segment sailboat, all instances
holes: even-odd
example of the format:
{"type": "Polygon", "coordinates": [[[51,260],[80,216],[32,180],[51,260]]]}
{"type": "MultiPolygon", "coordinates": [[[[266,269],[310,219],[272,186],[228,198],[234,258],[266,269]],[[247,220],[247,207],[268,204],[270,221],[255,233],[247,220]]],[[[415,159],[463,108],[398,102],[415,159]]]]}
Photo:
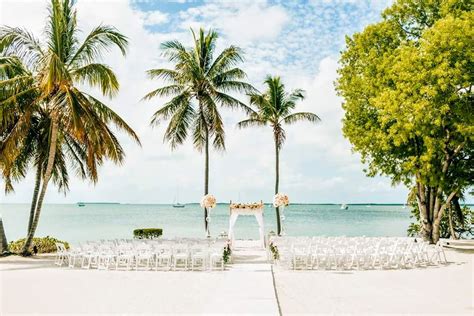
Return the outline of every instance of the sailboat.
{"type": "Polygon", "coordinates": [[[348,205],[346,204],[342,204],[340,208],[342,210],[347,210],[348,209],[348,205]]]}
{"type": "Polygon", "coordinates": [[[178,191],[174,202],[172,206],[175,208],[184,208],[185,206],[185,204],[183,204],[179,203],[179,193],[178,191]]]}

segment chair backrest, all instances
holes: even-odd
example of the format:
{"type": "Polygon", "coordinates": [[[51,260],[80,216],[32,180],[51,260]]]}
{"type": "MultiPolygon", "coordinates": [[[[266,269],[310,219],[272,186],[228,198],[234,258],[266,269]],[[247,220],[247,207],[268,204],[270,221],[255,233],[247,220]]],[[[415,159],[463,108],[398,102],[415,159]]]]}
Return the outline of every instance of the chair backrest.
{"type": "Polygon", "coordinates": [[[195,244],[190,247],[191,254],[192,253],[199,253],[204,252],[207,248],[207,247],[201,244],[195,244]]]}
{"type": "Polygon", "coordinates": [[[62,253],[66,251],[64,244],[60,243],[55,243],[56,249],[58,253],[62,253]]]}
{"type": "Polygon", "coordinates": [[[187,253],[189,249],[188,244],[180,243],[173,245],[173,252],[176,253],[187,253]]]}

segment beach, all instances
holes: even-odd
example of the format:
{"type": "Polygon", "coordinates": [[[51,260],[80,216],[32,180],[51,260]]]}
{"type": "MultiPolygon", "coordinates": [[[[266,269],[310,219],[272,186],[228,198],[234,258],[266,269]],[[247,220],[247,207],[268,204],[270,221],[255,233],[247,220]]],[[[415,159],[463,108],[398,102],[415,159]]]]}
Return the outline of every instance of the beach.
{"type": "Polygon", "coordinates": [[[445,249],[449,264],[422,268],[391,270],[353,271],[291,271],[262,261],[263,253],[247,252],[248,259],[242,258],[224,271],[200,272],[178,271],[110,271],[71,269],[55,266],[51,256],[40,256],[33,258],[23,258],[15,256],[0,259],[1,299],[1,315],[8,315],[16,313],[37,314],[69,313],[76,314],[86,313],[155,314],[255,314],[278,315],[280,310],[283,315],[304,314],[354,314],[469,315],[473,314],[473,253],[445,249]]]}
{"type": "Polygon", "coordinates": [[[118,0],[0,0],[0,189],[0,315],[399,315],[474,315],[474,112],[472,107],[474,80],[474,11],[469,0],[328,1],[118,0]]]}

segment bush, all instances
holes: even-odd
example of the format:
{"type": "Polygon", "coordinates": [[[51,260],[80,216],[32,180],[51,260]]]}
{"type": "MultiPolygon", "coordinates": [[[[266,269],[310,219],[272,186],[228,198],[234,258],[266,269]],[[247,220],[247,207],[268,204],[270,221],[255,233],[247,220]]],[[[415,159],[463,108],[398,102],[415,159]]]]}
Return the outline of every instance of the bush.
{"type": "Polygon", "coordinates": [[[133,234],[134,238],[141,239],[151,239],[160,237],[162,235],[163,231],[161,228],[143,228],[141,229],[135,229],[133,232],[133,234]]]}
{"type": "MultiPolygon", "coordinates": [[[[49,253],[56,252],[56,247],[55,243],[60,243],[64,244],[67,249],[70,247],[68,243],[49,236],[44,237],[34,237],[30,251],[33,252],[33,247],[36,246],[38,250],[38,253],[49,253]]],[[[24,245],[26,239],[24,238],[18,240],[10,242],[9,247],[9,251],[13,253],[20,253],[24,245]]]]}
{"type": "Polygon", "coordinates": [[[225,264],[229,262],[230,261],[230,257],[232,253],[230,246],[230,244],[228,244],[224,247],[223,254],[223,260],[225,264]]]}

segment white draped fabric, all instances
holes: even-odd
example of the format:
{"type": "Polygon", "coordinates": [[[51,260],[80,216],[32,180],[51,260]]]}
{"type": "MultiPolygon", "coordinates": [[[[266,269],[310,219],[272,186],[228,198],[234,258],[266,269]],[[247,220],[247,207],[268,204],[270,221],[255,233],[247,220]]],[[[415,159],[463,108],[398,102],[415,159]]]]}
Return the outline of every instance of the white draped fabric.
{"type": "Polygon", "coordinates": [[[251,215],[255,216],[256,219],[259,226],[259,232],[260,244],[262,248],[265,248],[264,233],[263,207],[263,203],[260,208],[241,208],[243,207],[236,208],[232,207],[231,203],[230,212],[229,227],[229,231],[228,235],[232,245],[234,244],[235,237],[234,236],[234,227],[236,222],[239,215],[247,215],[245,216],[251,215]]]}

